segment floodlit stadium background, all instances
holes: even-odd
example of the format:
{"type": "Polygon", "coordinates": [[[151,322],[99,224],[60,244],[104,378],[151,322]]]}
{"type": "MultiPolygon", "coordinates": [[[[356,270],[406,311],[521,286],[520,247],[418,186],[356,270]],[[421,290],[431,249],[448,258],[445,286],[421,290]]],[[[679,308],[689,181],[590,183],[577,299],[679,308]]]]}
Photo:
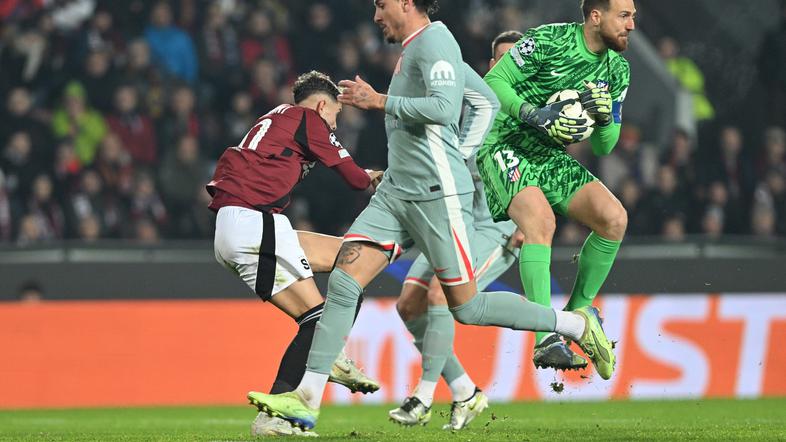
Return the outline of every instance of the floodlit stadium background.
{"type": "MultiPolygon", "coordinates": [[[[13,0],[0,3],[0,271],[0,392],[0,408],[241,403],[245,390],[267,388],[294,327],[284,315],[265,305],[214,261],[211,240],[213,217],[203,188],[221,151],[239,141],[257,116],[290,98],[289,87],[297,73],[318,68],[338,80],[359,74],[382,91],[399,56],[398,47],[384,44],[372,20],[371,0],[304,1],[177,0],[170,2],[173,27],[164,32],[150,23],[167,18],[154,2],[13,0]],[[68,127],[64,99],[84,100],[89,116],[78,130],[68,127]],[[163,40],[177,34],[168,54],[163,40]]],[[[471,375],[495,400],[785,396],[786,380],[779,370],[786,362],[786,50],[786,4],[776,1],[638,1],[639,17],[628,53],[632,75],[620,142],[612,155],[596,159],[584,144],[569,149],[616,193],[630,213],[628,237],[598,303],[603,308],[608,334],[618,341],[618,370],[611,382],[532,369],[530,334],[460,326],[456,346],[471,375]],[[557,396],[549,384],[565,381],[565,391],[557,396]]],[[[373,283],[349,345],[350,354],[384,383],[382,392],[359,400],[382,403],[403,398],[417,378],[418,357],[392,303],[412,257],[411,253],[373,283]]],[[[465,59],[482,74],[486,72],[491,40],[499,31],[579,19],[578,1],[443,0],[436,18],[445,21],[459,40],[465,59]]],[[[350,192],[332,172],[317,167],[299,188],[287,213],[296,228],[340,235],[366,203],[370,194],[350,192]]],[[[339,137],[363,167],[385,168],[385,140],[382,116],[345,107],[339,119],[339,137]]],[[[577,270],[570,262],[588,231],[562,219],[554,253],[554,306],[560,306],[577,270]]],[[[496,283],[521,291],[515,268],[496,283]]],[[[332,401],[352,400],[342,390],[328,390],[332,401]]]]}

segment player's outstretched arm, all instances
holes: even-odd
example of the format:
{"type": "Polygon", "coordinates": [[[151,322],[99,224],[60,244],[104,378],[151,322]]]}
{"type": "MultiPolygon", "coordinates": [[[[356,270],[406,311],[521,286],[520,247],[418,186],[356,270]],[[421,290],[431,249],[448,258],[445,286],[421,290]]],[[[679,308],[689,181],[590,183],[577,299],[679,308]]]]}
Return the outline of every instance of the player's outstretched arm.
{"type": "Polygon", "coordinates": [[[353,161],[346,161],[330,168],[341,176],[349,186],[355,190],[366,190],[372,183],[373,179],[378,178],[376,175],[372,176],[372,174],[356,165],[353,161]]]}

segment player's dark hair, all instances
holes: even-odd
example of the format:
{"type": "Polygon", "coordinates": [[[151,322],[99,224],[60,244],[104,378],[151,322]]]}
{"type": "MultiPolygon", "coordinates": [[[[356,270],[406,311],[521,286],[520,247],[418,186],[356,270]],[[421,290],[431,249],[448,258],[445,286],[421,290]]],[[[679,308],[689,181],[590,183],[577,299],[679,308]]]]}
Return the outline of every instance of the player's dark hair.
{"type": "Polygon", "coordinates": [[[492,58],[495,57],[497,48],[500,44],[511,43],[515,43],[520,40],[524,36],[521,32],[514,30],[508,30],[510,31],[505,31],[496,36],[492,42],[491,47],[491,54],[492,58]]]}
{"type": "Polygon", "coordinates": [[[336,84],[332,81],[328,75],[317,71],[310,71],[310,72],[300,75],[295,82],[293,88],[293,92],[295,103],[300,103],[312,95],[319,93],[323,93],[331,97],[336,101],[339,94],[339,90],[336,84]]]}
{"type": "Polygon", "coordinates": [[[610,0],[581,0],[581,7],[584,18],[587,19],[590,15],[593,10],[597,9],[605,11],[609,10],[610,6],[610,0]]]}
{"type": "Polygon", "coordinates": [[[418,10],[427,14],[427,15],[431,15],[437,12],[439,8],[438,0],[412,0],[415,6],[418,10]]]}

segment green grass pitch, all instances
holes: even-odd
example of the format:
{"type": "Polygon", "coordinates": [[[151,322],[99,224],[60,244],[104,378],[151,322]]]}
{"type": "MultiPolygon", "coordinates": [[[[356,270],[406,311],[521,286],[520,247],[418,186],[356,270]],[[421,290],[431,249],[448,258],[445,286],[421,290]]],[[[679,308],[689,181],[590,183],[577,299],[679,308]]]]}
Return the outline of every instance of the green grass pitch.
{"type": "MultiPolygon", "coordinates": [[[[466,430],[456,433],[441,431],[441,426],[448,418],[448,404],[435,405],[432,421],[426,427],[402,428],[387,421],[386,414],[390,406],[336,406],[324,408],[317,430],[323,441],[351,440],[356,441],[496,441],[549,440],[786,440],[786,399],[767,399],[763,400],[718,400],[551,403],[534,402],[507,404],[494,404],[466,430]]],[[[249,425],[256,411],[250,407],[205,407],[0,411],[0,440],[91,441],[230,441],[250,440],[249,425]]]]}

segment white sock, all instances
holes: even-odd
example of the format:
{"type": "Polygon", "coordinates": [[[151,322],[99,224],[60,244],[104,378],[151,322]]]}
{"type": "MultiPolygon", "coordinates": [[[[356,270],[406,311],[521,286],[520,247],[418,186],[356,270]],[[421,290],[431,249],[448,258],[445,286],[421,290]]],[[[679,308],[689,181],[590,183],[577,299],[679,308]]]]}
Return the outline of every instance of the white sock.
{"type": "Polygon", "coordinates": [[[583,335],[585,329],[586,323],[585,319],[581,315],[571,312],[559,310],[555,309],[556,317],[556,323],[555,332],[574,340],[579,340],[583,335]]]}
{"type": "Polygon", "coordinates": [[[433,402],[434,395],[437,384],[437,382],[433,382],[421,380],[415,390],[413,396],[417,397],[426,407],[430,407],[433,402]]]}
{"type": "Polygon", "coordinates": [[[299,385],[296,390],[305,401],[310,408],[317,409],[320,407],[321,402],[328,379],[329,375],[313,372],[307,370],[304,375],[299,385]]]}
{"type": "Polygon", "coordinates": [[[453,401],[458,402],[462,402],[472,397],[475,391],[476,386],[474,383],[466,373],[465,373],[448,384],[452,393],[453,401]]]}

